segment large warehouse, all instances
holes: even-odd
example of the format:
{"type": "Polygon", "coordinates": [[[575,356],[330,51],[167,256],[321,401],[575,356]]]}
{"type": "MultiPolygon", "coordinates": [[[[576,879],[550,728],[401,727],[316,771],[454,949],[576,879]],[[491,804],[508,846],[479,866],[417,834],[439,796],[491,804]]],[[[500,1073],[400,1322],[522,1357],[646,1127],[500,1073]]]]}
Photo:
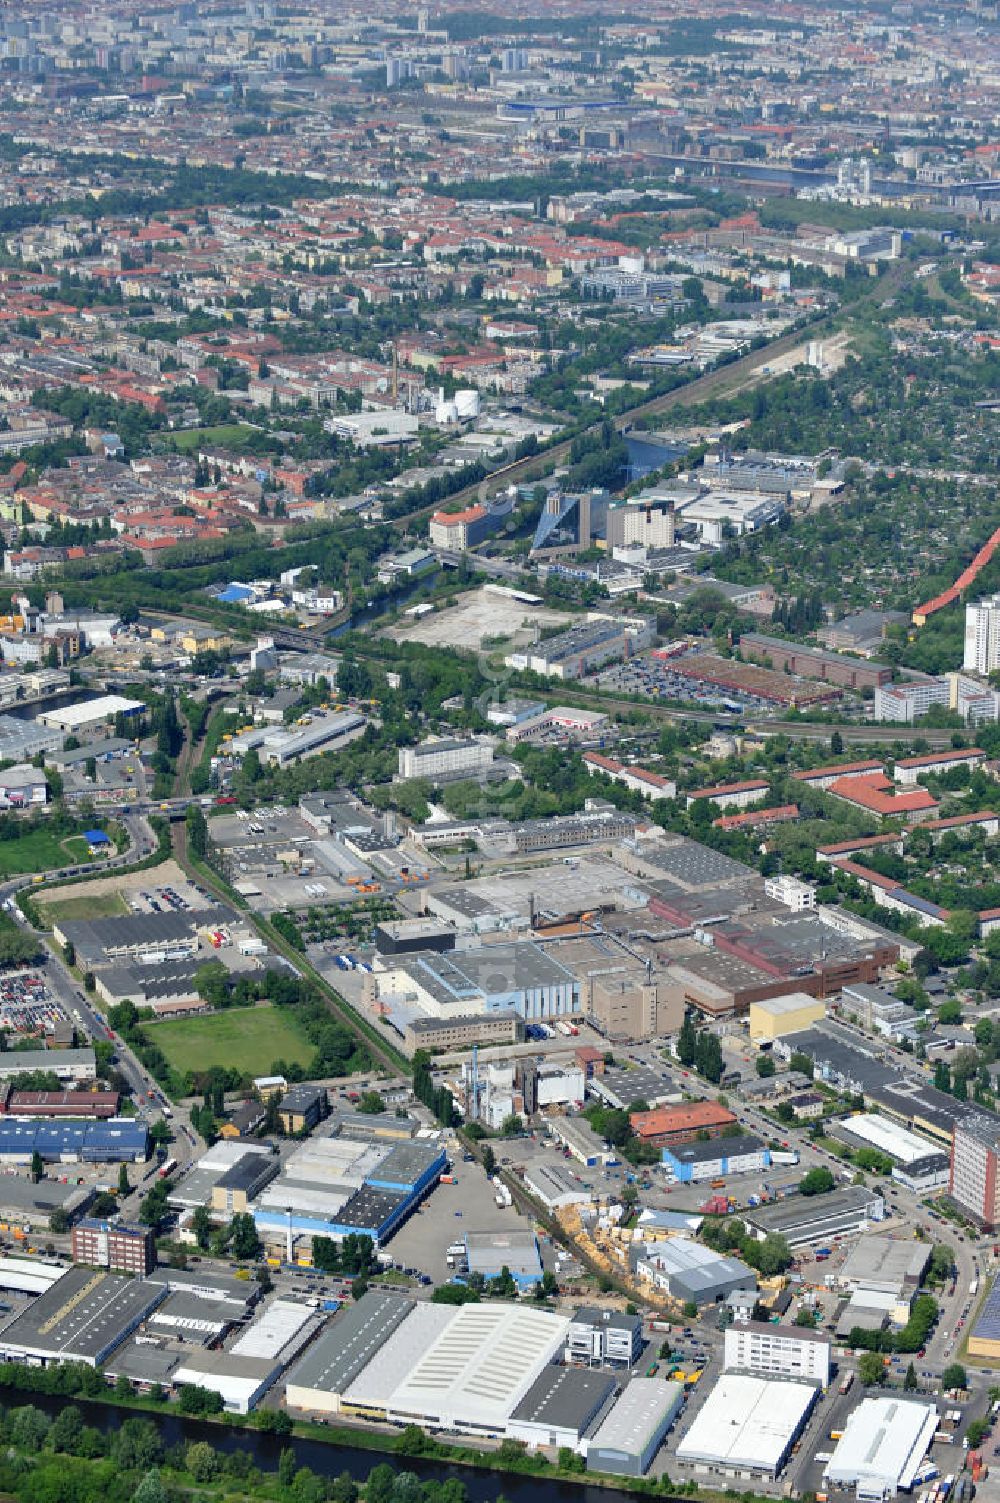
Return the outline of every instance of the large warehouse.
{"type": "Polygon", "coordinates": [[[949,1156],[938,1147],[899,1124],[877,1113],[858,1113],[832,1126],[831,1131],[851,1148],[873,1148],[893,1159],[892,1177],[916,1193],[925,1193],[948,1184],[950,1172],[949,1156]]]}
{"type": "Polygon", "coordinates": [[[29,1164],[36,1151],[45,1162],[80,1163],[143,1162],[148,1157],[148,1130],[146,1122],[140,1118],[114,1118],[103,1121],[65,1119],[52,1121],[0,1117],[0,1160],[29,1164]]]}
{"type": "Polygon", "coordinates": [[[871,1223],[883,1221],[885,1214],[885,1205],[878,1191],[851,1185],[816,1196],[797,1196],[791,1199],[773,1202],[739,1215],[749,1232],[761,1241],[770,1234],[783,1236],[793,1248],[815,1242],[822,1243],[838,1236],[859,1234],[865,1231],[871,1223]]]}
{"type": "Polygon", "coordinates": [[[652,1281],[655,1286],[680,1302],[692,1302],[700,1306],[720,1301],[737,1289],[755,1290],[757,1286],[756,1276],[752,1269],[735,1258],[719,1254],[685,1236],[673,1236],[664,1241],[633,1247],[632,1253],[636,1272],[652,1281]]]}
{"type": "Polygon", "coordinates": [[[114,1350],[167,1296],[166,1286],[82,1267],[73,1267],[46,1292],[42,1294],[0,1333],[0,1356],[34,1365],[75,1361],[95,1367],[104,1362],[114,1350]]]}
{"type": "Polygon", "coordinates": [[[357,1305],[329,1325],[289,1376],[285,1399],[290,1408],[328,1415],[343,1412],[399,1424],[416,1423],[428,1429],[503,1437],[516,1410],[565,1344],[570,1321],[543,1309],[498,1303],[471,1304],[460,1307],[434,1306],[369,1291],[357,1305]]]}
{"type": "Polygon", "coordinates": [[[685,1401],[682,1384],[652,1378],[635,1378],[627,1385],[587,1445],[587,1470],[629,1476],[641,1476],[646,1472],[685,1401]]]}
{"type": "Polygon", "coordinates": [[[340,1237],[353,1233],[370,1236],[377,1247],[389,1239],[414,1208],[437,1183],[448,1162],[444,1149],[436,1142],[408,1141],[389,1144],[358,1142],[342,1138],[324,1138],[308,1141],[284,1163],[282,1174],[264,1190],[252,1209],[259,1234],[266,1243],[284,1248],[289,1238],[340,1237]]]}
{"type": "Polygon", "coordinates": [[[769,1167],[771,1162],[770,1151],[759,1138],[747,1135],[674,1145],[662,1148],[662,1162],[667,1173],[678,1183],[699,1182],[721,1176],[758,1172],[769,1167]]]}
{"type": "Polygon", "coordinates": [[[747,1374],[727,1373],[720,1378],[677,1448],[678,1459],[696,1464],[696,1468],[729,1476],[747,1477],[762,1474],[773,1478],[779,1473],[816,1400],[820,1389],[809,1383],[777,1381],[747,1374]]]}
{"type": "Polygon", "coordinates": [[[884,1397],[868,1397],[850,1414],[843,1433],[824,1472],[824,1478],[836,1486],[855,1489],[857,1497],[863,1503],[878,1503],[895,1496],[900,1489],[909,1489],[931,1442],[938,1423],[938,1411],[934,1404],[884,1397]]]}

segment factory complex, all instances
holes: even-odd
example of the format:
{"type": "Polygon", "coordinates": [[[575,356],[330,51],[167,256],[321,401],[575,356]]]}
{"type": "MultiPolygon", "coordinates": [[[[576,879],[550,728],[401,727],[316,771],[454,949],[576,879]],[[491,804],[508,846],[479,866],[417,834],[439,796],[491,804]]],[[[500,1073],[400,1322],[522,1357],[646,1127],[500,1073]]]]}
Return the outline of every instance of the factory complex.
{"type": "Polygon", "coordinates": [[[344,1416],[401,1426],[416,1423],[429,1432],[518,1439],[531,1446],[567,1446],[600,1470],[638,1476],[645,1471],[682,1405],[682,1386],[600,1370],[560,1363],[572,1322],[568,1317],[531,1306],[483,1302],[456,1307],[419,1303],[398,1294],[368,1292],[357,1304],[333,1321],[288,1374],[285,1399],[289,1409],[314,1417],[344,1416]]]}

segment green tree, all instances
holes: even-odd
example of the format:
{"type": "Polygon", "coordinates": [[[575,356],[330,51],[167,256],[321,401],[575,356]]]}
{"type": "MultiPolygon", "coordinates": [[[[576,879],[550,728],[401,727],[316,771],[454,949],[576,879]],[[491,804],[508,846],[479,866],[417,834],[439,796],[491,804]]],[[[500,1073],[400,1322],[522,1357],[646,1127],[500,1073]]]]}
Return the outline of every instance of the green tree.
{"type": "Polygon", "coordinates": [[[859,1381],[866,1386],[880,1385],[884,1382],[885,1370],[883,1359],[877,1352],[865,1352],[860,1358],[858,1367],[859,1381]]]}
{"type": "Polygon", "coordinates": [[[212,1227],[212,1220],[206,1206],[200,1204],[195,1210],[192,1217],[192,1230],[198,1247],[203,1251],[208,1250],[212,1227]]]}
{"type": "Polygon", "coordinates": [[[968,1386],[967,1375],[964,1367],[956,1362],[948,1365],[941,1374],[941,1391],[946,1392],[952,1390],[965,1390],[968,1386]]]}
{"type": "Polygon", "coordinates": [[[207,1442],[199,1441],[188,1445],[185,1454],[185,1468],[197,1482],[204,1485],[212,1481],[219,1471],[219,1459],[214,1449],[207,1442]]]}
{"type": "Polygon", "coordinates": [[[38,1184],[44,1176],[44,1164],[40,1153],[37,1149],[32,1152],[30,1163],[30,1176],[32,1183],[38,1184]]]}
{"type": "Polygon", "coordinates": [[[378,1091],[370,1090],[363,1093],[358,1104],[358,1110],[362,1113],[373,1115],[384,1113],[386,1108],[384,1099],[378,1091]]]}
{"type": "Polygon", "coordinates": [[[830,1169],[825,1166],[818,1166],[806,1172],[799,1184],[799,1193],[807,1197],[825,1193],[833,1190],[835,1183],[834,1176],[830,1169]]]}
{"type": "Polygon", "coordinates": [[[118,1188],[117,1192],[120,1197],[127,1197],[131,1191],[131,1187],[128,1174],[127,1165],[123,1162],[119,1165],[118,1184],[118,1188]]]}
{"type": "Polygon", "coordinates": [[[253,1261],[260,1255],[260,1242],[253,1216],[244,1212],[234,1214],[229,1227],[229,1239],[233,1255],[237,1259],[243,1261],[253,1261]]]}
{"type": "Polygon", "coordinates": [[[757,1075],[762,1078],[774,1077],[776,1070],[774,1061],[770,1054],[762,1054],[757,1057],[755,1065],[757,1075]]]}
{"type": "Polygon", "coordinates": [[[694,1065],[697,1042],[697,1035],[691,1015],[686,1014],[678,1035],[677,1048],[678,1059],[682,1065],[689,1068],[694,1065]]]}
{"type": "Polygon", "coordinates": [[[918,1387],[918,1380],[916,1370],[912,1360],[908,1365],[905,1373],[903,1386],[905,1391],[916,1391],[918,1387]]]}

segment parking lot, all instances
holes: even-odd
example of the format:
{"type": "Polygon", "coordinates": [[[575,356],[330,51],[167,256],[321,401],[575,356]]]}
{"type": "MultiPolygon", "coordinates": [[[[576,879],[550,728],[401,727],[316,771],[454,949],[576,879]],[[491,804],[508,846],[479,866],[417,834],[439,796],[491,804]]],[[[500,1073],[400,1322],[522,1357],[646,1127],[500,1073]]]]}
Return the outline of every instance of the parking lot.
{"type": "Polygon", "coordinates": [[[72,1026],[72,1020],[48,987],[45,978],[36,970],[11,970],[0,975],[0,1027],[5,1033],[36,1037],[42,1037],[61,1025],[72,1026]]]}

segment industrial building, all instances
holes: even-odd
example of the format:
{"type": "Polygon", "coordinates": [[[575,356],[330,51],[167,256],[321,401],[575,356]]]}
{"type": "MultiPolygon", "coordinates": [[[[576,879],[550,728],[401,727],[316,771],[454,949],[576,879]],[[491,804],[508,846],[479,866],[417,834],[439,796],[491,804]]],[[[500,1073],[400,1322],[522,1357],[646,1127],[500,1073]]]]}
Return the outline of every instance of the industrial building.
{"type": "Polygon", "coordinates": [[[222,1183],[228,1172],[248,1154],[256,1155],[264,1163],[274,1159],[275,1147],[269,1142],[255,1143],[240,1141],[226,1141],[220,1139],[199,1158],[193,1168],[175,1183],[168,1193],[168,1205],[182,1212],[191,1211],[201,1205],[207,1206],[212,1203],[215,1188],[222,1183]]]}
{"type": "Polygon", "coordinates": [[[937,1147],[898,1124],[876,1113],[853,1115],[829,1129],[851,1148],[873,1148],[893,1159],[892,1178],[916,1193],[925,1193],[949,1184],[949,1157],[937,1147]]]}
{"type": "Polygon", "coordinates": [[[279,727],[271,726],[256,727],[233,738],[229,745],[229,751],[235,757],[243,757],[251,750],[256,750],[262,762],[284,767],[303,757],[338,750],[363,735],[367,727],[367,719],[362,715],[351,710],[324,714],[312,713],[309,723],[304,726],[279,727]]]}
{"type": "Polygon", "coordinates": [[[715,1138],[736,1123],[736,1117],[729,1109],[714,1102],[702,1101],[685,1103],[679,1106],[637,1111],[630,1114],[631,1125],[636,1135],[644,1142],[663,1147],[696,1141],[702,1133],[715,1138]]]}
{"type": "Polygon", "coordinates": [[[0,1116],[44,1118],[92,1118],[109,1119],[116,1116],[120,1100],[119,1093],[112,1091],[94,1091],[73,1090],[57,1091],[19,1090],[8,1084],[0,1087],[0,1116]]]}
{"type": "Polygon", "coordinates": [[[0,1220],[25,1230],[49,1230],[52,1213],[57,1211],[64,1212],[70,1222],[87,1210],[94,1197],[94,1187],[44,1178],[34,1185],[28,1176],[5,1174],[0,1176],[0,1220]]]}
{"type": "Polygon", "coordinates": [[[289,1408],[320,1414],[337,1414],[340,1410],[341,1398],[354,1379],[371,1361],[414,1310],[414,1303],[404,1296],[370,1289],[361,1300],[339,1314],[318,1337],[289,1375],[286,1387],[286,1403],[289,1408]]]}
{"type": "Polygon", "coordinates": [[[798,1032],[824,1019],[826,1008],[823,1000],[799,991],[751,1002],[749,1010],[749,1032],[751,1041],[756,1044],[769,1043],[782,1036],[798,1032]]]}
{"type": "Polygon", "coordinates": [[[834,1486],[854,1489],[860,1503],[878,1503],[896,1496],[900,1489],[909,1491],[937,1428],[938,1412],[935,1405],[917,1401],[883,1397],[867,1397],[849,1416],[842,1435],[824,1471],[824,1478],[834,1486]]]}
{"type": "Polygon", "coordinates": [[[1000,1280],[995,1280],[977,1316],[967,1343],[967,1350],[969,1358],[982,1358],[992,1362],[1000,1359],[1000,1280]]]}
{"type": "Polygon", "coordinates": [[[726,1328],[724,1340],[724,1361],[726,1370],[737,1370],[756,1373],[770,1377],[784,1377],[818,1383],[823,1389],[828,1385],[830,1376],[830,1340],[822,1332],[806,1328],[775,1325],[763,1322],[750,1321],[730,1325],[726,1328]]]}
{"type": "Polygon", "coordinates": [[[232,924],[234,916],[230,910],[217,907],[198,910],[173,910],[93,920],[54,921],[53,936],[61,946],[72,945],[80,961],[87,965],[103,966],[113,959],[162,955],[174,959],[196,954],[199,947],[198,930],[211,931],[232,924]]]}
{"type": "Polygon", "coordinates": [[[71,1252],[74,1263],[84,1263],[131,1275],[144,1276],[155,1268],[157,1259],[155,1235],[151,1227],[133,1225],[90,1218],[79,1221],[71,1230],[71,1252]]]}
{"type": "Polygon", "coordinates": [[[478,1274],[488,1281],[499,1277],[506,1268],[521,1292],[529,1291],[541,1282],[543,1271],[540,1252],[534,1232],[528,1229],[494,1232],[469,1232],[464,1235],[468,1272],[478,1274]]]}
{"type": "Polygon", "coordinates": [[[801,1196],[765,1205],[739,1214],[748,1231],[761,1241],[770,1234],[783,1236],[793,1248],[814,1242],[821,1243],[840,1236],[859,1234],[884,1218],[885,1205],[878,1191],[852,1185],[836,1189],[827,1194],[808,1197],[801,1196]]]}
{"type": "Polygon", "coordinates": [[[226,1350],[205,1349],[186,1354],[170,1379],[176,1388],[190,1383],[220,1394],[227,1412],[245,1414],[253,1410],[320,1325],[319,1319],[307,1305],[278,1298],[268,1306],[261,1318],[252,1325],[226,1350]]]}
{"type": "Polygon", "coordinates": [[[722,1300],[736,1289],[755,1290],[758,1284],[753,1270],[735,1258],[719,1254],[685,1236],[675,1236],[664,1241],[631,1248],[635,1271],[678,1302],[701,1306],[722,1300]]]}
{"type": "Polygon", "coordinates": [[[143,1162],[148,1156],[148,1126],[142,1118],[113,1118],[107,1121],[22,1119],[0,1117],[0,1161],[29,1164],[36,1151],[46,1162],[68,1163],[73,1162],[107,1163],[118,1162],[143,1162]]]}
{"type": "Polygon", "coordinates": [[[751,659],[769,660],[774,670],[816,679],[859,691],[876,687],[891,680],[893,671],[890,666],[869,660],[863,660],[758,633],[742,633],[740,644],[744,656],[751,659]]]}
{"type": "Polygon", "coordinates": [[[93,1048],[54,1050],[43,1049],[6,1051],[0,1055],[0,1083],[23,1073],[41,1071],[54,1073],[60,1081],[92,1081],[96,1079],[96,1056],[93,1048]]]}
{"type": "Polygon", "coordinates": [[[67,1271],[65,1266],[32,1258],[6,1255],[0,1255],[0,1289],[14,1291],[25,1294],[36,1295],[44,1293],[62,1278],[67,1271]]]}
{"type": "Polygon", "coordinates": [[[837,1277],[837,1284],[848,1290],[867,1289],[891,1294],[909,1302],[920,1286],[931,1255],[928,1244],[870,1233],[849,1248],[837,1277]]]}
{"type": "Polygon", "coordinates": [[[587,1447],[587,1468],[592,1471],[637,1477],[645,1474],[683,1405],[684,1392],[681,1384],[653,1378],[634,1378],[625,1388],[590,1440],[587,1447]]]}
{"type": "Polygon", "coordinates": [[[679,1183],[698,1182],[724,1176],[757,1172],[770,1167],[771,1151],[757,1138],[747,1135],[673,1145],[662,1149],[662,1162],[669,1176],[679,1183]]]}
{"type": "Polygon", "coordinates": [[[114,694],[109,694],[76,704],[65,705],[40,712],[37,718],[40,723],[65,734],[92,731],[112,721],[119,715],[138,721],[147,712],[145,702],[114,694]]]}
{"type": "Polygon", "coordinates": [[[324,1415],[347,1412],[400,1424],[415,1423],[426,1429],[491,1436],[504,1435],[515,1411],[565,1344],[568,1319],[532,1306],[484,1303],[453,1307],[419,1304],[406,1298],[368,1292],[356,1305],[330,1323],[289,1376],[286,1392],[287,1407],[324,1415]]]}
{"type": "Polygon", "coordinates": [[[616,1392],[616,1380],[609,1374],[572,1367],[561,1367],[550,1364],[544,1368],[511,1415],[506,1427],[508,1436],[531,1447],[567,1447],[579,1451],[582,1438],[609,1406],[616,1392]]]}
{"type": "Polygon", "coordinates": [[[815,1403],[820,1389],[810,1383],[775,1380],[753,1375],[725,1372],[719,1379],[677,1447],[677,1458],[695,1465],[696,1470],[732,1477],[778,1476],[815,1403]]]}
{"type": "Polygon", "coordinates": [[[7,1359],[37,1365],[74,1361],[96,1368],[166,1297],[167,1289],[152,1282],[75,1266],[12,1321],[0,1334],[0,1355],[7,1359]]]}
{"type": "Polygon", "coordinates": [[[428,952],[396,957],[377,973],[379,996],[393,1014],[408,1018],[417,1012],[445,1020],[475,1013],[514,1012],[528,1023],[572,1016],[579,1012],[579,983],[574,973],[540,945],[525,942],[507,945],[490,945],[477,950],[439,954],[428,952]]]}
{"type": "Polygon", "coordinates": [[[532,648],[511,653],[505,659],[506,666],[564,680],[576,679],[610,661],[629,658],[652,644],[654,634],[652,622],[644,618],[631,619],[592,614],[585,623],[572,626],[564,632],[541,641],[532,648]]]}
{"type": "Polygon", "coordinates": [[[318,1236],[339,1238],[352,1233],[370,1236],[377,1246],[385,1243],[437,1182],[447,1163],[445,1150],[434,1142],[365,1143],[341,1138],[324,1138],[305,1143],[283,1164],[281,1176],[266,1187],[252,1208],[260,1238],[287,1253],[297,1239],[318,1236]]]}

